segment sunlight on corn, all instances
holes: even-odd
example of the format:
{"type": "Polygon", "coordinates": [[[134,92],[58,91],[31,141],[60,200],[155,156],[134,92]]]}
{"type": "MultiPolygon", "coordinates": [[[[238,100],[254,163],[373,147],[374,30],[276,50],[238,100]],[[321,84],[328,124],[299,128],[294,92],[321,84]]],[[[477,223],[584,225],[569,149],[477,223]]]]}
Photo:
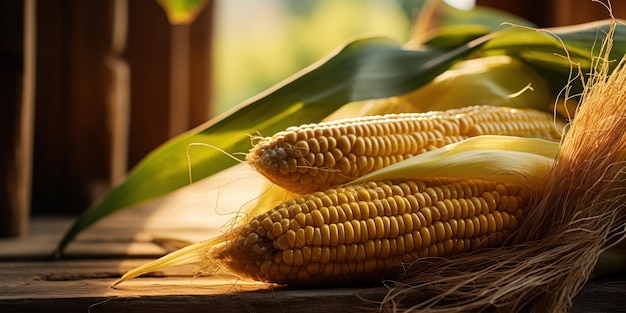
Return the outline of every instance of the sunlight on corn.
{"type": "Polygon", "coordinates": [[[271,137],[260,138],[247,157],[248,164],[279,186],[249,211],[250,215],[221,236],[189,246],[127,272],[115,284],[164,267],[189,263],[197,265],[196,274],[216,274],[225,269],[247,279],[286,285],[332,285],[387,281],[390,290],[379,303],[378,310],[394,312],[401,309],[445,312],[502,311],[565,312],[590,275],[600,275],[624,269],[624,253],[626,246],[626,214],[623,189],[626,157],[626,58],[622,60],[611,75],[608,57],[610,39],[602,43],[601,58],[593,59],[594,69],[586,79],[581,103],[567,128],[550,114],[540,110],[485,106],[469,107],[455,110],[359,117],[292,127],[271,137]],[[262,204],[277,201],[270,209],[262,204]]]}
{"type": "Polygon", "coordinates": [[[209,251],[205,258],[209,264],[218,259],[239,275],[256,280],[289,285],[367,282],[381,281],[382,276],[400,272],[400,262],[409,262],[421,257],[450,255],[483,247],[499,246],[522,218],[530,195],[518,186],[476,180],[444,179],[405,180],[381,181],[330,189],[290,200],[263,214],[258,215],[248,224],[234,231],[235,237],[232,242],[209,251]]]}
{"type": "Polygon", "coordinates": [[[474,106],[465,108],[424,113],[402,114],[391,114],[379,116],[367,116],[292,127],[271,137],[261,139],[245,158],[257,170],[274,183],[292,192],[302,194],[321,190],[351,181],[366,174],[422,153],[440,148],[446,145],[472,137],[483,135],[501,135],[531,137],[558,140],[563,126],[547,113],[529,109],[517,109],[488,106],[474,106]]]}
{"type": "MultiPolygon", "coordinates": [[[[549,151],[559,145],[527,138],[495,136],[481,136],[464,143],[445,146],[446,153],[427,153],[415,159],[419,162],[444,162],[482,146],[486,154],[481,166],[520,177],[511,181],[525,183],[513,184],[494,181],[490,171],[478,171],[472,179],[458,178],[415,178],[409,177],[363,182],[311,193],[279,204],[272,209],[255,216],[245,223],[219,237],[189,246],[128,272],[114,284],[163,267],[191,263],[202,264],[198,273],[213,274],[225,266],[243,277],[274,283],[305,284],[325,284],[337,281],[352,282],[356,280],[373,282],[400,270],[399,264],[427,256],[446,256],[479,248],[498,246],[519,223],[529,202],[528,178],[543,173],[511,172],[508,163],[496,161],[501,153],[523,153],[540,157],[543,163],[557,151],[549,151]],[[538,154],[529,152],[531,146],[511,143],[527,141],[545,145],[538,154]]],[[[533,158],[514,160],[523,164],[533,164],[533,158]]],[[[526,168],[547,168],[545,163],[544,167],[526,166],[526,168]]]]}

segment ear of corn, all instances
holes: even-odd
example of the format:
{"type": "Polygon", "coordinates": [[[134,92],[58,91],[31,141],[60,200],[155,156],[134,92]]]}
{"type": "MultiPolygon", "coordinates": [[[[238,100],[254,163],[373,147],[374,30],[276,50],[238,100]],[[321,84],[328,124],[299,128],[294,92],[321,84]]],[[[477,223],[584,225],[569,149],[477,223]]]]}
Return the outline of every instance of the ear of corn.
{"type": "Polygon", "coordinates": [[[457,180],[434,180],[371,182],[318,192],[286,202],[263,214],[256,217],[248,224],[237,230],[238,235],[231,244],[222,246],[208,254],[209,260],[220,259],[235,272],[256,280],[278,283],[297,284],[325,284],[338,282],[379,281],[383,275],[398,271],[400,262],[410,262],[420,257],[437,256],[441,257],[485,247],[500,245],[518,223],[528,202],[528,195],[520,187],[492,182],[457,180]]]}
{"type": "MultiPolygon", "coordinates": [[[[381,275],[392,273],[401,262],[408,262],[424,256],[446,256],[480,247],[500,245],[518,223],[529,200],[528,185],[494,182],[487,171],[479,171],[484,174],[474,179],[452,178],[417,178],[389,179],[352,184],[342,187],[314,193],[286,201],[254,217],[234,230],[222,236],[189,246],[126,273],[117,283],[163,267],[189,263],[202,264],[201,268],[214,268],[215,262],[221,263],[240,275],[258,280],[282,283],[325,284],[340,276],[348,282],[380,279],[381,275]]],[[[535,145],[539,156],[546,158],[554,153],[551,143],[534,139],[481,136],[444,148],[449,152],[438,156],[437,162],[448,162],[449,158],[480,147],[494,153],[509,148],[513,152],[528,153],[535,145]]],[[[494,154],[483,161],[482,167],[503,171],[509,169],[509,164],[493,161],[499,158],[494,154]]],[[[541,175],[517,173],[521,177],[541,175]]]]}
{"type": "Polygon", "coordinates": [[[220,238],[187,247],[125,274],[117,283],[155,269],[180,263],[198,263],[200,258],[204,258],[202,267],[211,269],[218,262],[244,277],[266,282],[296,284],[326,284],[336,282],[376,281],[399,270],[400,263],[430,256],[447,256],[484,247],[498,246],[517,226],[529,201],[529,193],[519,186],[486,181],[455,179],[409,179],[392,181],[371,182],[318,192],[287,201],[266,212],[255,217],[249,222],[220,238]]]}
{"type": "MultiPolygon", "coordinates": [[[[372,181],[407,178],[414,177],[437,177],[464,178],[484,180],[490,180],[519,185],[524,185],[536,181],[548,171],[552,166],[558,150],[559,142],[540,139],[508,136],[483,135],[475,137],[415,156],[367,174],[352,181],[348,184],[355,184],[372,181]]],[[[264,191],[250,208],[246,215],[245,221],[257,214],[263,213],[266,209],[286,200],[299,196],[281,187],[268,182],[264,191]]]]}
{"type": "Polygon", "coordinates": [[[302,194],[320,190],[345,183],[371,172],[425,152],[472,137],[483,135],[502,135],[559,139],[562,124],[556,123],[550,114],[529,109],[516,109],[487,106],[476,106],[467,108],[438,112],[360,117],[290,128],[271,137],[262,139],[249,153],[246,158],[249,163],[271,181],[292,192],[302,194]]]}

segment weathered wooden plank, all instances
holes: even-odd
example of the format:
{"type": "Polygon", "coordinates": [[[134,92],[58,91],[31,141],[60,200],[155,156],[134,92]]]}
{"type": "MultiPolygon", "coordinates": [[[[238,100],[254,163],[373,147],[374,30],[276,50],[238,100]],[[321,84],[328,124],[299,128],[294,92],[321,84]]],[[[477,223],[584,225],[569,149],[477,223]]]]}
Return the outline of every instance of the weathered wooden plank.
{"type": "MultiPolygon", "coordinates": [[[[167,269],[125,282],[114,289],[109,286],[126,271],[165,253],[165,249],[151,242],[161,237],[195,241],[215,236],[228,229],[228,222],[239,209],[263,188],[263,181],[246,170],[236,169],[238,176],[246,179],[233,180],[232,172],[193,185],[171,195],[132,209],[116,213],[102,220],[79,236],[68,248],[69,259],[53,260],[49,258],[56,244],[65,230],[71,225],[72,219],[61,218],[33,220],[29,236],[0,240],[0,312],[188,312],[192,311],[231,312],[355,312],[366,306],[373,310],[376,306],[365,301],[382,299],[387,290],[384,286],[373,286],[342,288],[306,289],[273,288],[261,283],[240,280],[229,275],[193,278],[191,265],[167,269]]],[[[626,305],[626,276],[609,280],[589,282],[576,300],[572,313],[623,312],[626,305]]]]}
{"type": "MultiPolygon", "coordinates": [[[[364,287],[303,289],[274,288],[261,283],[238,280],[235,276],[226,275],[194,278],[190,274],[191,267],[178,267],[126,282],[114,289],[109,286],[121,273],[146,261],[144,260],[67,260],[54,262],[5,262],[0,264],[0,312],[37,312],[41,311],[86,312],[187,312],[194,310],[220,312],[353,312],[360,307],[376,308],[368,300],[380,300],[388,290],[381,286],[368,286],[364,287]]],[[[575,300],[572,312],[623,312],[626,305],[626,277],[616,279],[591,281],[575,300]]]]}
{"type": "Polygon", "coordinates": [[[265,288],[265,284],[254,282],[244,282],[231,275],[224,275],[193,278],[192,266],[182,266],[170,268],[150,274],[144,277],[129,281],[115,288],[111,288],[112,283],[126,271],[148,261],[134,258],[133,260],[75,260],[20,262],[8,262],[0,263],[0,280],[4,283],[0,288],[0,300],[6,300],[27,297],[35,299],[75,298],[105,296],[118,297],[153,296],[188,295],[221,294],[229,290],[255,290],[265,288]]]}
{"type": "Polygon", "coordinates": [[[0,309],[10,312],[33,312],[52,309],[67,312],[170,312],[214,312],[219,313],[236,312],[359,312],[367,306],[366,302],[355,303],[359,296],[373,291],[368,290],[356,292],[351,289],[337,289],[332,295],[318,290],[298,291],[261,291],[231,293],[227,295],[218,297],[201,295],[181,295],[165,297],[111,297],[60,299],[49,299],[34,301],[30,299],[17,300],[13,302],[0,302],[0,309]]]}
{"type": "MultiPolygon", "coordinates": [[[[155,240],[165,238],[196,242],[218,235],[228,229],[231,221],[242,208],[255,198],[264,188],[264,179],[244,166],[237,166],[213,177],[192,184],[166,196],[133,208],[117,212],[104,218],[80,234],[67,248],[66,255],[71,258],[152,257],[157,257],[167,252],[164,248],[154,244],[155,240]]],[[[41,218],[37,217],[32,219],[29,233],[23,237],[5,239],[0,237],[0,260],[31,259],[40,259],[49,258],[64,232],[68,230],[73,222],[72,218],[47,217],[41,218]]]]}

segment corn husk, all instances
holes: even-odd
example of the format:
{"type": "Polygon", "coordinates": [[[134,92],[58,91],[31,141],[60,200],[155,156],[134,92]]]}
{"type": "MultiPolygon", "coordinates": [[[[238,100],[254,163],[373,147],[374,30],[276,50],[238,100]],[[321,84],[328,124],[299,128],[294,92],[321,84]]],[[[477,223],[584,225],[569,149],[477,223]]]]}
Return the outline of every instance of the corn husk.
{"type": "MultiPolygon", "coordinates": [[[[438,111],[474,105],[486,105],[503,106],[515,108],[532,108],[545,111],[549,109],[554,97],[546,80],[531,68],[519,60],[508,56],[493,56],[466,60],[440,75],[424,86],[412,92],[400,96],[389,98],[392,103],[405,104],[397,106],[398,112],[419,112],[438,111]],[[526,90],[527,85],[531,88],[526,90]]],[[[363,115],[371,115],[385,113],[388,109],[384,100],[372,100],[367,103],[363,109],[363,115]]]]}
{"type": "Polygon", "coordinates": [[[352,184],[372,181],[414,177],[450,177],[465,178],[500,182],[526,186],[535,182],[547,173],[551,168],[559,146],[558,142],[534,138],[526,138],[507,136],[484,135],[475,137],[415,156],[363,176],[350,182],[352,184]]]}
{"type": "MultiPolygon", "coordinates": [[[[618,248],[626,235],[626,205],[623,198],[626,144],[626,63],[621,61],[613,74],[609,76],[609,60],[596,58],[594,70],[584,83],[585,89],[582,102],[559,148],[538,149],[536,145],[513,145],[513,151],[507,151],[506,145],[492,146],[486,145],[482,150],[476,145],[465,143],[423,156],[408,167],[400,170],[388,169],[384,175],[444,176],[454,172],[461,176],[478,175],[471,178],[506,179],[533,187],[535,201],[517,231],[504,247],[477,251],[446,259],[426,257],[406,266],[406,275],[397,281],[388,282],[390,289],[388,295],[380,304],[380,311],[395,311],[464,312],[487,311],[516,312],[526,308],[536,312],[567,312],[576,294],[605,257],[620,256],[618,248]],[[525,165],[523,159],[536,158],[538,166],[525,165]],[[507,162],[501,161],[519,153],[526,157],[509,158],[507,162]],[[493,152],[507,157],[488,157],[493,152]],[[523,165],[512,170],[512,163],[523,165]]],[[[132,277],[168,266],[200,262],[205,253],[215,246],[229,243],[227,234],[182,249],[127,273],[116,284],[132,277]]],[[[610,51],[610,41],[604,43],[603,51],[610,51]]],[[[619,266],[619,259],[606,259],[612,264],[619,266]]]]}
{"type": "MultiPolygon", "coordinates": [[[[417,177],[464,177],[522,184],[528,184],[546,173],[550,168],[558,147],[558,143],[538,139],[502,136],[477,136],[415,157],[378,171],[372,173],[368,176],[353,182],[355,184],[373,179],[407,178],[406,174],[417,177]],[[469,175],[455,175],[456,169],[469,175]],[[404,174],[400,176],[396,175],[398,166],[404,174]],[[467,170],[479,166],[481,170],[467,170]],[[514,164],[517,168],[513,169],[514,164]]],[[[115,282],[114,286],[126,280],[167,267],[189,264],[199,265],[198,271],[203,274],[207,272],[207,268],[222,268],[219,264],[221,260],[213,260],[214,264],[206,264],[206,260],[203,256],[209,254],[209,250],[224,244],[228,244],[232,233],[227,232],[220,236],[185,247],[125,273],[119,280],[115,282]]],[[[247,222],[254,215],[271,209],[276,203],[297,196],[277,186],[273,186],[265,191],[257,203],[236,226],[247,222]]]]}
{"type": "Polygon", "coordinates": [[[380,115],[392,113],[416,113],[434,111],[440,111],[476,105],[487,105],[517,108],[531,108],[543,111],[550,111],[554,96],[546,79],[540,75],[529,66],[518,59],[509,56],[501,55],[464,60],[422,87],[405,94],[392,97],[352,103],[348,104],[329,116],[327,120],[366,115],[380,115]]]}
{"type": "Polygon", "coordinates": [[[601,255],[616,246],[626,235],[626,207],[624,187],[626,144],[626,62],[623,58],[613,73],[609,76],[611,60],[606,59],[612,43],[608,40],[603,43],[601,56],[593,60],[594,70],[586,81],[581,103],[560,147],[554,166],[542,180],[537,183],[534,192],[536,200],[505,248],[477,251],[449,259],[423,259],[410,265],[404,278],[391,284],[388,296],[380,304],[380,311],[476,312],[483,311],[516,312],[526,309],[532,312],[568,312],[573,299],[592,274],[601,255]]]}

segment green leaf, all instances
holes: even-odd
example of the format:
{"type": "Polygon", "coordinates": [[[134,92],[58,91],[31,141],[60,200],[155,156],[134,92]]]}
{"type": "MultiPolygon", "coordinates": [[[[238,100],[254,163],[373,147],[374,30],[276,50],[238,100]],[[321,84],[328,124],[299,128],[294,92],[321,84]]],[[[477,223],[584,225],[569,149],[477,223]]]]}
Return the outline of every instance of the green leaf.
{"type": "Polygon", "coordinates": [[[437,30],[437,34],[425,41],[423,45],[430,47],[442,49],[450,49],[464,44],[467,42],[483,36],[490,33],[492,30],[482,25],[454,25],[441,28],[437,30]]]}
{"type": "Polygon", "coordinates": [[[180,24],[191,24],[195,18],[200,12],[208,2],[208,0],[156,0],[166,13],[167,16],[170,23],[175,25],[180,24]]]}
{"type": "MultiPolygon", "coordinates": [[[[553,92],[557,93],[567,84],[572,64],[565,57],[567,52],[573,62],[580,65],[582,72],[586,73],[590,70],[592,57],[598,55],[600,45],[611,25],[610,19],[594,22],[562,27],[535,29],[510,25],[502,25],[498,31],[493,33],[493,38],[475,53],[480,56],[506,55],[518,58],[535,69],[548,80],[552,88],[553,92]]],[[[471,27],[454,26],[442,28],[426,42],[425,46],[441,49],[451,49],[474,38],[487,30],[481,26],[469,26],[471,27]]],[[[613,47],[610,54],[611,59],[618,60],[626,53],[626,25],[618,21],[613,38],[613,47]]],[[[582,86],[574,86],[574,92],[582,90],[582,86]]]]}
{"type": "Polygon", "coordinates": [[[444,3],[445,7],[445,12],[442,18],[441,27],[467,25],[479,25],[485,27],[491,31],[496,30],[504,23],[508,23],[523,26],[532,27],[536,27],[536,25],[527,20],[504,11],[499,10],[488,7],[477,6],[471,10],[460,10],[444,3]]]}
{"type": "Polygon", "coordinates": [[[413,36],[412,44],[422,44],[444,48],[452,48],[485,35],[501,28],[503,23],[507,23],[529,27],[537,27],[534,24],[526,20],[506,12],[487,7],[477,6],[470,10],[460,10],[440,0],[432,0],[426,2],[417,18],[413,36]],[[442,34],[452,34],[453,36],[446,35],[442,36],[442,34]]]}
{"type": "MultiPolygon", "coordinates": [[[[79,218],[61,241],[55,253],[60,256],[67,244],[80,232],[101,218],[113,212],[134,206],[163,195],[189,184],[187,150],[193,142],[213,145],[231,153],[247,151],[250,147],[250,136],[255,134],[270,135],[289,126],[319,121],[346,103],[353,101],[393,96],[405,93],[420,87],[489,40],[488,36],[448,52],[431,48],[423,50],[403,50],[399,44],[387,38],[372,38],[356,40],[347,45],[337,53],[315,64],[258,96],[242,104],[234,110],[195,129],[170,140],[149,154],[131,171],[125,181],[110,191],[103,199],[92,206],[79,218]]],[[[204,147],[189,150],[194,181],[210,176],[236,163],[218,150],[204,147]]]]}
{"type": "MultiPolygon", "coordinates": [[[[587,74],[591,69],[591,62],[594,56],[598,55],[600,45],[613,21],[609,20],[564,27],[548,28],[541,30],[513,27],[496,32],[493,39],[487,44],[482,47],[478,53],[489,55],[495,55],[504,54],[521,59],[547,78],[555,91],[562,89],[568,83],[569,73],[572,68],[572,62],[579,65],[582,72],[587,74]],[[564,57],[569,54],[570,61],[564,57]]],[[[626,52],[626,26],[617,24],[613,38],[613,47],[609,56],[615,60],[619,60],[626,52]]],[[[575,90],[581,91],[583,86],[575,86],[575,90]]]]}

